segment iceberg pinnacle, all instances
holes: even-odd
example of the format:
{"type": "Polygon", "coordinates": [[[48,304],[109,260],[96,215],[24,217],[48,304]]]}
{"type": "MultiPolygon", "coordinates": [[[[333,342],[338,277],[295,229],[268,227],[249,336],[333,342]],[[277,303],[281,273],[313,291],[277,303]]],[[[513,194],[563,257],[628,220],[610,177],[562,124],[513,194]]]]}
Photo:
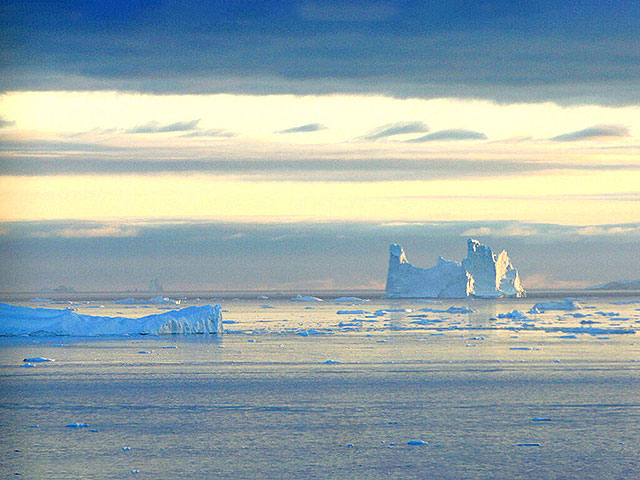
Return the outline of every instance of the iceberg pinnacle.
{"type": "Polygon", "coordinates": [[[436,265],[430,268],[419,268],[410,264],[402,247],[397,244],[391,244],[386,289],[386,296],[394,298],[461,298],[472,296],[493,298],[500,297],[522,297],[527,294],[521,285],[517,269],[512,265],[506,251],[502,251],[499,255],[495,255],[490,248],[473,239],[467,239],[467,257],[461,262],[452,261],[439,257],[436,265]]]}

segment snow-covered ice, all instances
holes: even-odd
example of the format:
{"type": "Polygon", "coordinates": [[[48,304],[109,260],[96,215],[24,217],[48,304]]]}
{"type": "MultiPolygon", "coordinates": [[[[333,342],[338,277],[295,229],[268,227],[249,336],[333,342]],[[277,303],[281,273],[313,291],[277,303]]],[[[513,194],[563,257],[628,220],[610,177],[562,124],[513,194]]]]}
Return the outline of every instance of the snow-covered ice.
{"type": "Polygon", "coordinates": [[[157,334],[222,334],[222,318],[219,305],[195,306],[137,318],[82,315],[67,309],[62,310],[54,309],[21,307],[0,303],[0,335],[59,335],[82,336],[114,335],[157,334]]]}
{"type": "Polygon", "coordinates": [[[473,239],[467,239],[467,257],[461,262],[452,261],[439,257],[435,266],[427,269],[416,267],[409,263],[401,245],[391,243],[386,289],[386,296],[392,298],[462,298],[471,296],[495,298],[500,297],[521,297],[527,295],[520,283],[518,272],[512,264],[505,250],[496,256],[490,248],[473,239]]]}

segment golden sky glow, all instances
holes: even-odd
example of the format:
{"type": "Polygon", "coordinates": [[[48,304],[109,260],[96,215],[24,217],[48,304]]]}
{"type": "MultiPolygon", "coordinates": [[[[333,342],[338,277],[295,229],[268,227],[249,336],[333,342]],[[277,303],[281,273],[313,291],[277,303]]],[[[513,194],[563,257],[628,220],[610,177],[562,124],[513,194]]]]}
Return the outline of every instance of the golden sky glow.
{"type": "Polygon", "coordinates": [[[556,223],[572,225],[623,223],[640,217],[640,203],[605,197],[634,191],[640,183],[640,172],[577,173],[484,179],[360,183],[338,182],[254,182],[210,175],[102,176],[3,177],[0,181],[2,220],[175,218],[188,217],[239,221],[320,220],[329,219],[358,221],[369,220],[389,221],[454,220],[494,220],[498,219],[556,223]]]}
{"type": "MultiPolygon", "coordinates": [[[[251,180],[240,174],[165,173],[141,176],[134,171],[116,175],[5,176],[0,178],[2,201],[0,215],[2,220],[53,219],[158,218],[193,217],[239,221],[291,219],[394,220],[458,220],[509,219],[577,225],[637,221],[640,217],[639,203],[593,195],[637,192],[640,181],[639,161],[640,107],[560,106],[550,103],[501,105],[490,101],[447,99],[399,99],[377,96],[338,95],[318,96],[267,95],[149,95],[108,92],[12,92],[0,97],[0,115],[14,124],[3,130],[3,140],[18,146],[5,151],[5,158],[73,159],[82,154],[84,158],[152,160],[235,159],[305,160],[314,158],[349,159],[484,159],[556,163],[579,166],[582,170],[541,170],[525,173],[482,171],[480,166],[472,179],[468,175],[398,181],[391,162],[387,181],[370,182],[344,174],[344,179],[302,181],[265,170],[251,180]],[[405,143],[424,135],[427,131],[464,130],[485,134],[487,139],[405,143]],[[393,135],[369,142],[362,138],[370,132],[405,121],[424,125],[425,131],[393,135]],[[307,125],[319,125],[316,131],[285,133],[280,131],[307,125]],[[579,132],[576,141],[553,141],[554,136],[579,132]],[[614,135],[597,137],[589,129],[613,129],[614,135]],[[144,127],[159,129],[155,132],[132,133],[144,127]]],[[[366,160],[360,167],[366,172],[366,160]]]]}

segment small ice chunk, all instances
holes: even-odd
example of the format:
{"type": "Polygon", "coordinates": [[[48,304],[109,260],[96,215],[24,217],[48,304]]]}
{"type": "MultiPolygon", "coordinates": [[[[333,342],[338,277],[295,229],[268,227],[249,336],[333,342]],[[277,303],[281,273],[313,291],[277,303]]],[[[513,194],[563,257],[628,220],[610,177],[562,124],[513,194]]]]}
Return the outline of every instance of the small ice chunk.
{"type": "Polygon", "coordinates": [[[518,310],[514,310],[508,313],[501,313],[497,315],[497,318],[502,319],[509,319],[524,320],[529,318],[522,312],[518,310]]]}
{"type": "Polygon", "coordinates": [[[540,443],[528,442],[524,442],[526,443],[518,443],[517,446],[534,446],[539,447],[540,445],[540,443]]]}
{"type": "Polygon", "coordinates": [[[81,428],[88,427],[88,424],[83,423],[73,422],[74,423],[67,424],[66,427],[71,428],[81,428]]]}
{"type": "Polygon", "coordinates": [[[291,301],[298,302],[323,302],[323,299],[317,297],[311,296],[307,296],[297,295],[297,296],[291,299],[291,301]]]}
{"type": "Polygon", "coordinates": [[[428,442],[421,440],[412,440],[407,442],[408,445],[424,445],[428,444],[428,442]]]}
{"type": "Polygon", "coordinates": [[[550,418],[534,417],[532,420],[532,421],[537,422],[550,422],[551,420],[550,418]]]}
{"type": "Polygon", "coordinates": [[[364,310],[338,310],[336,313],[339,315],[363,315],[369,313],[364,310]]]}
{"type": "Polygon", "coordinates": [[[21,365],[21,367],[32,368],[36,366],[35,364],[31,363],[25,363],[21,365]]]}
{"type": "Polygon", "coordinates": [[[24,361],[22,362],[35,363],[52,362],[56,360],[52,359],[43,357],[29,357],[22,360],[24,361]]]}
{"type": "Polygon", "coordinates": [[[150,351],[142,350],[137,352],[139,354],[149,354],[152,352],[150,351]]]}
{"type": "Polygon", "coordinates": [[[352,297],[346,296],[348,297],[339,297],[331,300],[332,302],[337,303],[351,303],[368,302],[369,300],[364,299],[357,297],[352,297]]]}
{"type": "Polygon", "coordinates": [[[342,363],[342,362],[329,359],[323,362],[321,362],[319,363],[326,364],[338,364],[342,363]]]}
{"type": "Polygon", "coordinates": [[[122,449],[124,451],[129,451],[130,449],[130,447],[128,446],[123,446],[122,449]]]}
{"type": "Polygon", "coordinates": [[[532,350],[532,348],[530,347],[510,347],[510,350],[532,350]]]}

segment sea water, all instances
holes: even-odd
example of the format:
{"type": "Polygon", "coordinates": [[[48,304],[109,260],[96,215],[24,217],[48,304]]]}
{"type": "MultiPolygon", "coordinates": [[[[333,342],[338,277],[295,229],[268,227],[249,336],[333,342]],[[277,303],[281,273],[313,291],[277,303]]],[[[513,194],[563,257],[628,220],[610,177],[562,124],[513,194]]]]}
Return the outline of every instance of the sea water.
{"type": "Polygon", "coordinates": [[[638,333],[567,333],[558,329],[593,328],[615,332],[640,329],[640,304],[632,297],[605,296],[582,298],[582,310],[527,314],[534,303],[558,298],[420,301],[371,298],[366,302],[291,302],[288,297],[185,300],[182,305],[127,308],[111,302],[73,302],[72,307],[85,314],[141,316],[191,304],[222,303],[226,332],[223,336],[47,337],[1,338],[0,343],[0,472],[4,477],[62,479],[72,478],[321,479],[424,478],[447,479],[474,478],[589,478],[608,479],[637,478],[640,472],[640,345],[638,333]],[[54,359],[24,369],[24,358],[54,359]],[[523,312],[527,319],[498,318],[515,310],[523,312]],[[470,309],[471,313],[436,312],[455,306],[470,309]]]}

